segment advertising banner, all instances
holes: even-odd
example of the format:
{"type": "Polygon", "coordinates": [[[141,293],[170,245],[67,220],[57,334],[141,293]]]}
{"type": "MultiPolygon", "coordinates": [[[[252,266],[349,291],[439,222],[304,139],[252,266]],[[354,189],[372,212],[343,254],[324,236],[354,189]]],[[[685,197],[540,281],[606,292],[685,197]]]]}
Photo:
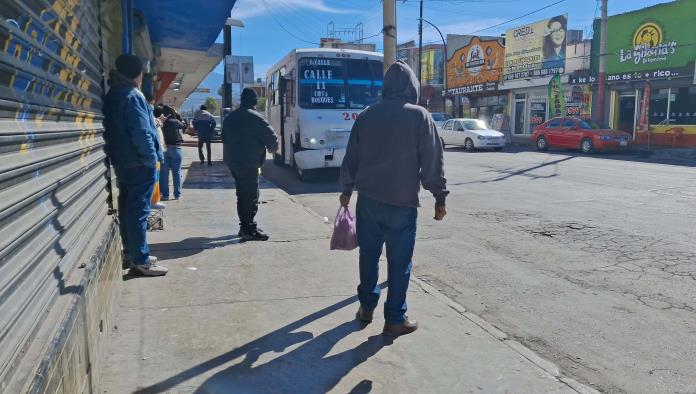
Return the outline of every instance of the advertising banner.
{"type": "MultiPolygon", "coordinates": [[[[694,39],[696,35],[696,24],[693,19],[696,14],[696,1],[674,1],[674,2],[658,5],[637,11],[610,17],[607,23],[607,46],[606,67],[608,81],[623,81],[672,78],[677,77],[692,77],[694,70],[694,59],[696,59],[696,47],[694,39]]],[[[597,22],[592,46],[593,60],[598,58],[600,26],[597,22]]],[[[598,66],[596,60],[592,65],[596,73],[598,66]]]]}
{"type": "Polygon", "coordinates": [[[504,67],[504,80],[512,80],[561,74],[565,73],[566,51],[566,37],[568,16],[565,14],[508,30],[506,34],[505,60],[504,67]]]}
{"type": "Polygon", "coordinates": [[[504,58],[505,49],[497,37],[459,36],[448,36],[448,50],[452,44],[454,51],[447,61],[447,86],[449,94],[468,94],[472,93],[497,90],[497,85],[501,78],[504,58]]]}
{"type": "Polygon", "coordinates": [[[561,82],[560,75],[555,75],[551,80],[548,87],[549,101],[549,118],[565,116],[566,112],[565,96],[564,95],[561,82]]]}
{"type": "MultiPolygon", "coordinates": [[[[444,57],[444,51],[440,48],[424,48],[421,56],[422,68],[422,76],[421,85],[435,85],[442,84],[443,80],[442,72],[444,57]]],[[[417,67],[413,70],[417,72],[417,67]]]]}
{"type": "Polygon", "coordinates": [[[648,82],[644,88],[640,111],[639,124],[638,129],[642,132],[649,132],[649,108],[651,93],[651,86],[648,82]]]}

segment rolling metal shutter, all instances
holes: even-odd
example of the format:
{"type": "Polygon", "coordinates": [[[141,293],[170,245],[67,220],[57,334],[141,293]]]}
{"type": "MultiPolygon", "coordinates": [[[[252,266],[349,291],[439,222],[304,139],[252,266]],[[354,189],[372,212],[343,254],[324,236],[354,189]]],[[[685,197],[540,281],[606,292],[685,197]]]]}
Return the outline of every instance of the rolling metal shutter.
{"type": "Polygon", "coordinates": [[[87,245],[104,235],[97,233],[107,219],[107,169],[103,150],[101,105],[103,72],[100,43],[99,0],[2,0],[0,11],[0,378],[10,371],[56,297],[77,290],[65,285],[65,279],[91,256],[87,245]]]}

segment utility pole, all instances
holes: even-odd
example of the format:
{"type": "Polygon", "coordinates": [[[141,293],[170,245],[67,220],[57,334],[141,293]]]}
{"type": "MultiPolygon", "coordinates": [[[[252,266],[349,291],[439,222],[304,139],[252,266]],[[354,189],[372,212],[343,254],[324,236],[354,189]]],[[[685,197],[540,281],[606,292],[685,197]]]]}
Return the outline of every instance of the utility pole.
{"type": "Polygon", "coordinates": [[[393,64],[396,60],[397,31],[396,22],[396,0],[383,0],[383,37],[384,55],[383,64],[385,73],[391,64],[393,64]]]}
{"type": "Polygon", "coordinates": [[[598,102],[598,111],[597,118],[601,123],[605,123],[606,80],[606,62],[607,40],[607,6],[608,0],[602,0],[601,14],[600,33],[599,65],[598,88],[598,93],[599,97],[598,102]]]}
{"type": "Polygon", "coordinates": [[[418,66],[418,80],[420,85],[422,78],[422,54],[423,46],[422,48],[423,14],[423,0],[420,0],[420,5],[419,28],[419,50],[418,55],[419,53],[418,66]]]}

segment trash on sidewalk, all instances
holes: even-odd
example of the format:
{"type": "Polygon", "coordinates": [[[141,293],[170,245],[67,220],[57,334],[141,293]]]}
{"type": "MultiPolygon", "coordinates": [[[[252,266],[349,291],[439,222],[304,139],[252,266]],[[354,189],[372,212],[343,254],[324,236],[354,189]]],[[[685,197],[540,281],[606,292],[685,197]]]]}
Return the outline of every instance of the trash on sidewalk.
{"type": "Polygon", "coordinates": [[[356,222],[355,218],[347,207],[340,207],[337,213],[334,225],[334,228],[330,244],[330,250],[346,250],[348,251],[357,248],[356,222]]]}

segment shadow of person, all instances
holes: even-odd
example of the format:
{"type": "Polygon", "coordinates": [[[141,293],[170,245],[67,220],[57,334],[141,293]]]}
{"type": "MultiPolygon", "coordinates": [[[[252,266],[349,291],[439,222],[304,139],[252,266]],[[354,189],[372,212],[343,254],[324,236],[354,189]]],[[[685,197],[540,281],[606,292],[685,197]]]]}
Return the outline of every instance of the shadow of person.
{"type": "MultiPolygon", "coordinates": [[[[239,376],[239,371],[253,371],[255,378],[259,372],[271,371],[271,367],[279,368],[278,363],[282,360],[297,361],[301,357],[313,362],[309,368],[314,368],[318,371],[324,368],[323,361],[329,361],[328,365],[335,366],[330,376],[323,375],[322,381],[324,385],[336,384],[349,371],[377,352],[382,347],[391,343],[389,339],[378,336],[372,337],[357,348],[325,360],[323,358],[335,343],[352,332],[360,330],[365,327],[356,321],[347,322],[325,333],[301,346],[301,348],[280,357],[279,361],[273,360],[270,365],[257,371],[253,364],[265,353],[279,352],[296,343],[307,341],[313,338],[311,333],[295,331],[300,328],[357,302],[357,296],[352,296],[325,307],[243,345],[186,369],[154,384],[134,390],[134,394],[155,393],[168,392],[180,384],[241,357],[245,357],[241,363],[213,376],[199,388],[199,392],[215,392],[216,387],[229,391],[236,380],[230,380],[230,386],[225,386],[224,372],[229,372],[231,377],[239,376]],[[336,366],[343,366],[343,371],[336,366]]],[[[259,388],[267,392],[273,388],[262,384],[259,388]]],[[[250,383],[247,379],[237,379],[241,385],[250,383]]],[[[293,370],[298,370],[306,366],[293,364],[293,370]]],[[[386,281],[379,285],[382,290],[387,287],[386,281]]],[[[259,392],[256,387],[250,392],[259,392]]],[[[288,391],[281,388],[274,391],[288,391]]]]}
{"type": "Polygon", "coordinates": [[[204,251],[204,250],[218,248],[241,243],[241,238],[237,235],[228,235],[224,236],[211,238],[209,237],[192,237],[177,242],[155,243],[150,245],[150,253],[155,254],[160,261],[189,257],[195,255],[204,251]]]}
{"type": "MultiPolygon", "coordinates": [[[[321,334],[289,352],[260,365],[254,365],[259,358],[259,354],[251,352],[239,363],[214,375],[202,384],[195,392],[199,394],[238,393],[272,393],[283,392],[306,393],[324,393],[332,389],[353,369],[374,355],[383,347],[393,343],[381,335],[372,336],[357,347],[332,356],[326,357],[330,350],[342,339],[353,333],[363,329],[364,325],[357,321],[349,321],[321,334]]],[[[261,349],[268,346],[260,346],[261,349]]]]}

